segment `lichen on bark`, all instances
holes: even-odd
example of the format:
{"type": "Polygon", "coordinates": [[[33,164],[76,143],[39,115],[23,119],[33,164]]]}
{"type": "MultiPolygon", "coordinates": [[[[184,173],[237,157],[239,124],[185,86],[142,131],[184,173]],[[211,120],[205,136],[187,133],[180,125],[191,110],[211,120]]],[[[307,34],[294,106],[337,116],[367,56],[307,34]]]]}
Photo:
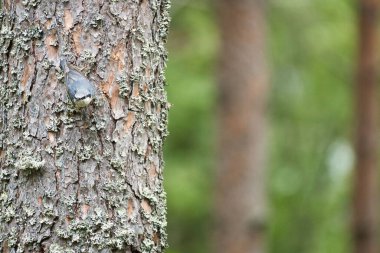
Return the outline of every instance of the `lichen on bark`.
{"type": "Polygon", "coordinates": [[[101,0],[67,1],[49,0],[17,1],[3,0],[1,4],[0,26],[0,249],[4,252],[162,252],[166,245],[166,197],[163,188],[163,168],[162,145],[167,133],[168,102],[166,98],[164,73],[167,56],[165,46],[169,21],[168,11],[170,4],[168,0],[139,0],[109,1],[101,0]],[[59,68],[59,60],[63,57],[82,71],[97,87],[97,95],[94,103],[81,111],[72,110],[59,68]]]}

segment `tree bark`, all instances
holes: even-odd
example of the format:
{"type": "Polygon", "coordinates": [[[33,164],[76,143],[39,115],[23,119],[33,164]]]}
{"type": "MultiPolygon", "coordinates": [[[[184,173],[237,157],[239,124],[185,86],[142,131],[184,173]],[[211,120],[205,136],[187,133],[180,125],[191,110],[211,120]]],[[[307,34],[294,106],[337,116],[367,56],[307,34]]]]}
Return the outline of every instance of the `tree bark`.
{"type": "Polygon", "coordinates": [[[259,253],[264,252],[264,236],[266,224],[265,218],[266,214],[265,185],[264,171],[265,163],[265,117],[266,99],[268,87],[268,73],[265,55],[265,27],[264,2],[259,0],[220,0],[218,8],[222,44],[220,52],[219,85],[220,92],[219,105],[219,151],[217,176],[216,209],[215,252],[221,253],[226,252],[243,253],[252,252],[259,253]]]}
{"type": "Polygon", "coordinates": [[[165,44],[169,21],[169,0],[138,0],[115,1],[93,0],[25,0],[21,1],[3,0],[1,4],[0,73],[0,250],[4,252],[162,252],[166,245],[166,200],[163,184],[162,142],[167,134],[167,122],[168,104],[166,98],[164,72],[166,57],[165,44]],[[63,74],[58,67],[62,57],[78,68],[96,85],[97,91],[95,102],[81,111],[73,111],[63,80],[63,74]]]}
{"type": "Polygon", "coordinates": [[[353,226],[354,248],[354,252],[359,253],[372,253],[379,252],[378,237],[378,210],[377,206],[379,197],[378,192],[378,161],[377,157],[379,153],[378,142],[378,99],[377,88],[379,73],[379,50],[378,29],[380,1],[376,0],[359,0],[359,50],[358,75],[356,89],[356,117],[357,121],[356,138],[356,154],[357,160],[354,181],[354,209],[353,216],[354,222],[353,226]]]}

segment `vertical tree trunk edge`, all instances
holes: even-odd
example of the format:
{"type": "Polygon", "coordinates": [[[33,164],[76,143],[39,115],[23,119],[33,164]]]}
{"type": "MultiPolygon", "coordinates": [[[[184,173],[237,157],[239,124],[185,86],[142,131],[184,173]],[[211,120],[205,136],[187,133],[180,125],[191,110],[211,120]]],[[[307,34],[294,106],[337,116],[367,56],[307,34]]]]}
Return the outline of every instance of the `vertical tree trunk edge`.
{"type": "Polygon", "coordinates": [[[378,178],[378,157],[379,152],[378,141],[378,98],[379,62],[380,51],[378,38],[380,1],[364,0],[359,0],[359,54],[357,71],[356,100],[356,118],[357,122],[356,135],[356,155],[357,159],[354,179],[353,206],[353,252],[358,253],[375,253],[379,251],[378,233],[379,229],[378,210],[379,189],[378,178]]]}
{"type": "Polygon", "coordinates": [[[128,252],[161,253],[167,246],[166,223],[166,195],[163,188],[163,142],[167,134],[168,101],[166,96],[164,74],[167,56],[165,47],[170,19],[169,14],[170,0],[117,1],[89,0],[84,1],[32,0],[21,1],[3,0],[0,4],[1,11],[0,20],[0,252],[128,252]],[[62,57],[80,70],[97,87],[96,102],[81,111],[73,111],[63,80],[63,76],[58,66],[62,57]]]}

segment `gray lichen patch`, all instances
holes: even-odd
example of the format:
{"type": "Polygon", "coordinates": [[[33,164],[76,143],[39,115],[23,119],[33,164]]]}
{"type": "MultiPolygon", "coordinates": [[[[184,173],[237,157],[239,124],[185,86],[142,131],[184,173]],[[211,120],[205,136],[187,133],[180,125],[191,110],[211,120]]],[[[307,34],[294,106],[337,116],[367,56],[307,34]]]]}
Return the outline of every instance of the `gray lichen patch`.
{"type": "Polygon", "coordinates": [[[116,78],[116,81],[119,85],[119,95],[126,98],[130,96],[131,89],[130,84],[128,81],[128,78],[126,74],[122,74],[116,78]]]}
{"type": "Polygon", "coordinates": [[[38,158],[31,156],[27,155],[19,158],[19,159],[15,164],[15,168],[20,170],[26,173],[27,174],[31,174],[43,168],[45,164],[45,161],[40,158],[38,158]]]}
{"type": "Polygon", "coordinates": [[[69,248],[66,248],[55,243],[52,243],[49,248],[49,252],[52,253],[75,253],[75,251],[69,248]]]}
{"type": "Polygon", "coordinates": [[[62,225],[58,231],[58,236],[69,242],[69,244],[78,244],[82,245],[82,248],[88,248],[90,245],[99,249],[111,248],[112,249],[122,249],[127,245],[137,247],[139,247],[138,242],[138,237],[143,234],[143,229],[139,226],[128,224],[128,218],[125,211],[123,212],[119,210],[113,218],[112,218],[100,208],[95,208],[84,220],[70,220],[67,225],[62,225]]]}

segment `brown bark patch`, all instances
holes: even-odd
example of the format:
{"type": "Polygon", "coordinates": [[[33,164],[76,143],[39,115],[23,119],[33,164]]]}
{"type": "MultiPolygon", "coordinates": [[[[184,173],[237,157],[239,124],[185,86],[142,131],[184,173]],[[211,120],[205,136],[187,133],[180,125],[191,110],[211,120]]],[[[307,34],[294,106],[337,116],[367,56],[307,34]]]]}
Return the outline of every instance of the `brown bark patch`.
{"type": "Polygon", "coordinates": [[[152,179],[157,178],[158,175],[156,167],[154,164],[152,164],[149,169],[148,173],[150,180],[154,180],[152,179]]]}
{"type": "Polygon", "coordinates": [[[77,54],[80,55],[83,50],[82,41],[82,27],[78,25],[74,28],[73,34],[72,32],[74,44],[74,49],[77,54]]]}
{"type": "Polygon", "coordinates": [[[128,217],[132,217],[134,212],[135,207],[134,209],[134,207],[133,200],[131,199],[128,200],[128,204],[127,211],[128,217]]]}
{"type": "Polygon", "coordinates": [[[132,95],[133,96],[137,97],[138,95],[139,97],[139,92],[140,94],[139,89],[139,88],[138,84],[135,84],[133,88],[132,95]]]}
{"type": "Polygon", "coordinates": [[[72,219],[68,216],[67,217],[66,215],[65,220],[66,225],[69,225],[72,219]]]}
{"type": "Polygon", "coordinates": [[[55,139],[55,134],[51,132],[48,132],[48,138],[50,143],[55,143],[56,137],[55,139]]]}
{"type": "Polygon", "coordinates": [[[146,213],[151,214],[152,212],[152,208],[149,203],[146,199],[142,200],[141,205],[141,206],[146,213]]]}
{"type": "Polygon", "coordinates": [[[124,112],[124,104],[125,106],[124,100],[119,97],[119,86],[115,81],[115,75],[114,71],[110,70],[109,69],[109,74],[107,80],[102,86],[102,90],[104,94],[108,97],[114,119],[119,119],[126,116],[124,112]]]}
{"type": "Polygon", "coordinates": [[[115,93],[112,89],[113,88],[113,84],[115,80],[115,75],[113,71],[108,71],[108,76],[106,82],[102,83],[101,87],[102,91],[110,100],[110,103],[112,107],[112,98],[115,93]]]}
{"type": "MultiPolygon", "coordinates": [[[[22,90],[25,91],[27,84],[28,81],[30,77],[32,72],[31,68],[31,64],[30,66],[26,61],[26,64],[24,64],[24,70],[23,75],[21,81],[22,90]]],[[[23,99],[25,100],[26,93],[24,91],[24,95],[23,99]]]]}
{"type": "Polygon", "coordinates": [[[31,83],[34,73],[35,66],[34,61],[35,59],[33,58],[29,58],[24,61],[24,66],[23,73],[22,77],[20,81],[21,89],[23,92],[22,97],[22,101],[25,102],[26,102],[31,93],[30,91],[31,87],[31,83]]]}
{"type": "Polygon", "coordinates": [[[47,55],[49,60],[53,60],[58,58],[58,50],[56,46],[55,47],[56,41],[56,35],[54,34],[50,34],[52,35],[48,35],[45,39],[45,45],[47,49],[47,55]]]}
{"type": "Polygon", "coordinates": [[[5,0],[4,3],[4,7],[7,11],[8,10],[10,9],[11,1],[9,0],[5,0]]]}
{"type": "Polygon", "coordinates": [[[125,132],[129,132],[129,130],[134,123],[135,121],[135,113],[133,112],[129,112],[126,119],[125,118],[124,125],[124,130],[125,132]]]}
{"type": "Polygon", "coordinates": [[[58,182],[60,179],[61,174],[58,170],[55,172],[56,179],[57,181],[57,185],[58,183],[58,182]]]}
{"type": "Polygon", "coordinates": [[[149,155],[150,155],[152,150],[152,146],[148,144],[146,149],[145,156],[145,157],[149,157],[149,155]]]}
{"type": "Polygon", "coordinates": [[[73,26],[73,17],[69,9],[65,9],[64,12],[64,28],[66,31],[72,28],[73,26]]]}
{"type": "Polygon", "coordinates": [[[158,233],[154,232],[153,236],[153,240],[155,244],[155,245],[159,245],[160,239],[158,233]]]}
{"type": "Polygon", "coordinates": [[[143,90],[145,93],[148,92],[148,85],[145,83],[144,82],[143,89],[143,90]]]}
{"type": "Polygon", "coordinates": [[[42,205],[42,198],[40,195],[37,200],[38,204],[41,205],[42,205]]]}
{"type": "Polygon", "coordinates": [[[90,209],[90,206],[86,204],[84,204],[84,206],[83,204],[81,208],[82,212],[82,218],[85,219],[87,217],[89,209],[90,209]]]}
{"type": "Polygon", "coordinates": [[[107,73],[109,73],[106,81],[101,84],[101,89],[104,94],[109,98],[112,96],[109,93],[110,88],[115,79],[114,73],[110,71],[107,73]]]}
{"type": "Polygon", "coordinates": [[[52,19],[47,19],[45,23],[44,24],[45,29],[46,29],[50,28],[52,23],[52,19]]]}
{"type": "Polygon", "coordinates": [[[125,65],[125,57],[126,53],[125,42],[123,41],[117,45],[111,53],[111,62],[115,62],[113,63],[117,64],[117,69],[118,71],[122,71],[124,69],[125,65]]]}
{"type": "Polygon", "coordinates": [[[109,93],[111,94],[110,98],[111,106],[113,110],[114,111],[117,106],[117,103],[118,105],[120,99],[119,98],[118,93],[119,95],[119,86],[117,85],[111,85],[111,88],[109,93]]]}
{"type": "Polygon", "coordinates": [[[148,112],[151,112],[151,103],[152,102],[148,101],[144,103],[145,110],[148,112]]]}
{"type": "Polygon", "coordinates": [[[3,243],[3,248],[2,246],[3,250],[2,252],[7,253],[9,253],[8,240],[5,240],[3,243]]]}
{"type": "Polygon", "coordinates": [[[110,57],[108,71],[108,77],[106,83],[102,87],[103,93],[105,93],[109,99],[110,105],[115,119],[119,119],[126,116],[124,112],[124,106],[125,104],[124,99],[120,98],[119,93],[119,85],[115,81],[117,74],[123,72],[125,65],[125,59],[126,55],[125,42],[121,41],[123,42],[118,43],[116,47],[112,51],[110,57]]]}
{"type": "Polygon", "coordinates": [[[111,106],[112,104],[112,99],[114,99],[114,101],[116,96],[117,98],[119,89],[117,86],[115,90],[114,84],[115,82],[115,74],[113,71],[109,71],[109,74],[107,80],[102,86],[103,93],[105,93],[107,97],[111,99],[111,106]]]}

